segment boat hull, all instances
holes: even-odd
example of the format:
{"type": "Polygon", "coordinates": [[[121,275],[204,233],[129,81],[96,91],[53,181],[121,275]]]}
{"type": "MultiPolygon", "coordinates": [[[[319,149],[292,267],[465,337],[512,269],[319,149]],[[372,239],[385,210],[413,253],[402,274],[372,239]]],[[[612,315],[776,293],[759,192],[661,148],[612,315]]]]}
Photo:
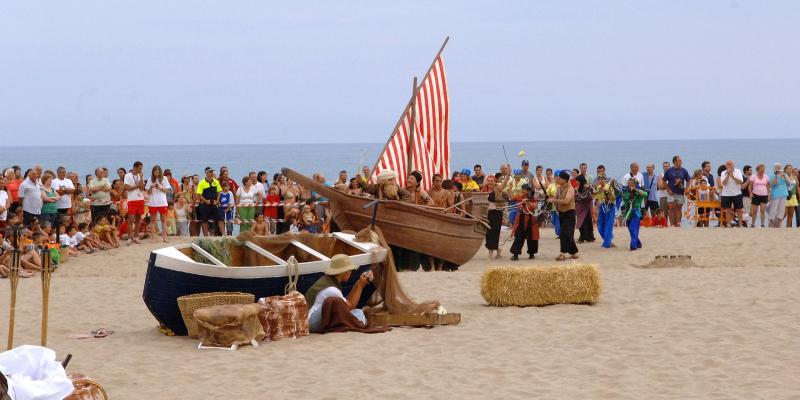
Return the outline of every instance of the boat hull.
{"type": "MultiPolygon", "coordinates": [[[[183,321],[177,302],[178,297],[199,293],[218,292],[241,292],[253,294],[256,299],[283,294],[288,281],[288,276],[253,277],[239,278],[228,276],[211,276],[192,273],[173,268],[174,261],[163,255],[152,252],[149,260],[143,294],[144,303],[158,322],[178,335],[187,335],[187,329],[183,321]]],[[[300,274],[297,286],[299,292],[304,293],[322,276],[322,272],[300,274]]],[[[371,265],[360,265],[358,270],[353,273],[350,280],[342,285],[343,292],[348,293],[358,279],[361,273],[369,270],[371,265]]],[[[362,293],[359,308],[363,306],[374,291],[374,286],[368,285],[362,293]]],[[[236,267],[221,267],[226,268],[235,273],[236,267]]]]}
{"type": "MultiPolygon", "coordinates": [[[[483,242],[485,234],[479,221],[458,216],[448,213],[442,214],[440,209],[421,206],[398,201],[380,201],[375,223],[382,231],[384,236],[389,244],[461,265],[467,262],[476,254],[483,242]]],[[[372,207],[364,208],[372,199],[348,194],[322,185],[288,168],[283,168],[283,174],[302,185],[326,197],[330,201],[332,216],[338,226],[344,230],[358,231],[371,225],[373,213],[372,207]]]]}

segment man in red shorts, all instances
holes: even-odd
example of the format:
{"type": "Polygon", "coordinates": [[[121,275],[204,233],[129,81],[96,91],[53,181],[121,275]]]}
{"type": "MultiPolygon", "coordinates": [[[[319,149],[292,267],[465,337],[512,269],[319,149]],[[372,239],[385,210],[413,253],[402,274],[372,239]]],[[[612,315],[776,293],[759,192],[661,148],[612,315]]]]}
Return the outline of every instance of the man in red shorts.
{"type": "Polygon", "coordinates": [[[136,161],[133,165],[133,169],[128,172],[124,177],[124,186],[127,193],[127,218],[128,226],[133,228],[129,237],[129,244],[136,243],[140,243],[138,239],[138,234],[140,231],[141,219],[144,212],[144,190],[145,186],[142,172],[143,166],[142,162],[136,161]]]}

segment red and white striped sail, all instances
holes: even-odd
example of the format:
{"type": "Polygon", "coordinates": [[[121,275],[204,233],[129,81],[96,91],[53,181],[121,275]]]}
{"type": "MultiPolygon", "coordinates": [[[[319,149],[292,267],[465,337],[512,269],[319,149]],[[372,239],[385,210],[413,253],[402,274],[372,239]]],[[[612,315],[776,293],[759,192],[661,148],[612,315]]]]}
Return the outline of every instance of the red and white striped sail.
{"type": "Polygon", "coordinates": [[[386,169],[391,169],[397,173],[399,185],[404,186],[406,182],[409,145],[409,134],[411,130],[412,104],[416,110],[414,114],[414,137],[411,161],[413,170],[419,171],[423,176],[421,187],[426,190],[431,187],[432,175],[439,173],[447,180],[450,174],[449,161],[450,154],[449,133],[449,103],[443,59],[440,54],[434,62],[431,68],[420,84],[415,100],[407,105],[402,117],[386,146],[381,153],[372,176],[373,182],[378,173],[386,169]]]}

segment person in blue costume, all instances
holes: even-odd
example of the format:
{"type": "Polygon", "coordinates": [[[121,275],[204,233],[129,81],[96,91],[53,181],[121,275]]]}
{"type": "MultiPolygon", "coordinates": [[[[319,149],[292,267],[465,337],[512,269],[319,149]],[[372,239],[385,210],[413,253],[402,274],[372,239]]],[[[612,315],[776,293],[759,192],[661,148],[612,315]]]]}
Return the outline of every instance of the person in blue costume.
{"type": "Polygon", "coordinates": [[[598,205],[598,212],[597,227],[600,235],[603,240],[602,247],[607,248],[613,247],[613,233],[616,208],[616,193],[612,185],[608,183],[605,175],[598,175],[596,179],[597,184],[595,191],[594,198],[598,205]]]}
{"type": "Polygon", "coordinates": [[[639,238],[639,231],[642,214],[642,205],[647,197],[647,192],[639,188],[639,183],[636,178],[630,178],[627,185],[622,194],[623,209],[623,214],[627,224],[630,235],[630,250],[635,251],[643,246],[639,238]]]}

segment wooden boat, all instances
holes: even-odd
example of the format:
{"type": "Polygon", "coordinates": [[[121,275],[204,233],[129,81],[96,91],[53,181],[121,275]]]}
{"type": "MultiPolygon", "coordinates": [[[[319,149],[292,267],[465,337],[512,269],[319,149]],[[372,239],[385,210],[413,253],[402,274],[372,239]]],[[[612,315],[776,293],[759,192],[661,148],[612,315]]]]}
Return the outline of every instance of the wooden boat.
{"type": "MultiPolygon", "coordinates": [[[[361,273],[369,270],[372,264],[382,262],[386,256],[386,248],[370,243],[355,242],[353,235],[339,232],[327,235],[313,235],[279,236],[283,241],[278,250],[269,251],[263,247],[249,241],[240,246],[230,246],[231,262],[227,265],[195,243],[176,245],[152,251],[150,255],[142,299],[154,317],[164,326],[178,335],[186,335],[187,331],[177,304],[177,298],[186,295],[211,292],[243,292],[253,294],[256,299],[276,295],[282,295],[289,280],[289,258],[294,257],[298,262],[298,274],[297,289],[303,294],[321,276],[330,263],[330,257],[336,254],[346,254],[359,269],[353,273],[351,279],[341,286],[346,294],[357,280],[361,273]]],[[[364,305],[373,291],[365,289],[361,298],[360,306],[364,305]]],[[[265,242],[271,239],[261,237],[265,242]]]]}
{"type": "MultiPolygon", "coordinates": [[[[389,200],[380,200],[375,224],[382,230],[388,244],[411,250],[461,265],[470,260],[479,249],[484,239],[485,231],[482,221],[463,217],[450,213],[443,214],[441,209],[411,204],[405,202],[389,200]]],[[[333,219],[342,230],[359,231],[371,224],[373,213],[372,207],[364,208],[372,199],[348,194],[321,184],[291,169],[283,168],[281,173],[299,184],[321,195],[329,200],[333,219]]]]}

